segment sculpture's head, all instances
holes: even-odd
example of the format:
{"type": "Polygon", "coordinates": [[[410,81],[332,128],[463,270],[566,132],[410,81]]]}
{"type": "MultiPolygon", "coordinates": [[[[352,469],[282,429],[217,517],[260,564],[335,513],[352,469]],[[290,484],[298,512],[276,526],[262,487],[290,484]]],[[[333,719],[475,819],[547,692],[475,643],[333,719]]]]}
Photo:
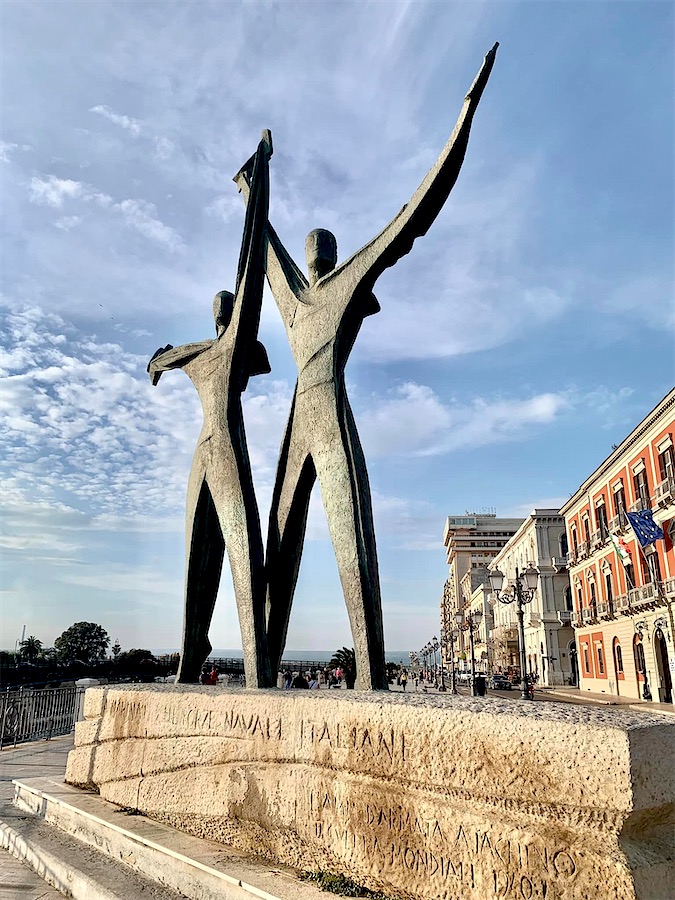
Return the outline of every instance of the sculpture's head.
{"type": "Polygon", "coordinates": [[[335,236],[329,231],[325,229],[315,229],[308,234],[305,246],[310,285],[314,284],[323,276],[335,268],[337,261],[337,244],[335,236]]]}
{"type": "Polygon", "coordinates": [[[217,336],[220,337],[225,331],[229,325],[232,316],[234,305],[234,295],[228,291],[221,291],[215,295],[213,303],[213,311],[217,336]]]}

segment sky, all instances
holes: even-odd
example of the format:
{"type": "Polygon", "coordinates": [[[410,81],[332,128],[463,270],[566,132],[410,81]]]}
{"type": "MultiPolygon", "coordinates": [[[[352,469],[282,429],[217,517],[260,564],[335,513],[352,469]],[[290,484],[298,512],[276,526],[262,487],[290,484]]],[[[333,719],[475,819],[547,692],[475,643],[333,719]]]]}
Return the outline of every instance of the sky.
{"type": "MultiPolygon", "coordinates": [[[[304,237],[315,226],[334,231],[342,261],[374,237],[407,202],[442,149],[485,53],[499,40],[496,64],[476,115],[464,167],[448,201],[429,231],[374,287],[382,312],[365,320],[347,368],[348,390],[367,460],[375,514],[386,646],[415,651],[439,631],[439,602],[447,572],[442,538],[445,516],[490,509],[502,516],[525,516],[535,507],[558,508],[673,385],[674,5],[650,0],[599,2],[279,2],[40,2],[3,0],[2,14],[1,243],[2,562],[0,648],[13,649],[24,628],[47,646],[75,621],[96,621],[124,648],[179,648],[182,628],[185,490],[201,414],[197,393],[182,371],[170,372],[153,389],[145,368],[156,348],[215,337],[211,301],[217,290],[233,289],[245,209],[232,178],[255,149],[263,128],[273,131],[270,219],[292,256],[304,267],[304,237]]],[[[268,350],[272,372],[252,379],[243,398],[249,450],[264,534],[279,447],[297,373],[273,298],[266,288],[259,336],[268,350]]],[[[305,650],[352,646],[348,621],[318,488],[315,492],[286,647],[305,650]]],[[[229,568],[225,567],[210,636],[214,648],[241,647],[229,568]]]]}

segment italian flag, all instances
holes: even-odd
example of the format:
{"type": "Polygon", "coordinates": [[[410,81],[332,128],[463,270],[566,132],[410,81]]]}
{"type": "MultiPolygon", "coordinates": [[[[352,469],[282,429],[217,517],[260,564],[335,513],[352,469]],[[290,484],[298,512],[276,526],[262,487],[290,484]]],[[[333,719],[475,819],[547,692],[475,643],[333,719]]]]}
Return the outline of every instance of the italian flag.
{"type": "Polygon", "coordinates": [[[624,566],[630,565],[632,561],[630,549],[622,537],[619,536],[610,532],[609,536],[617,554],[624,566]]]}

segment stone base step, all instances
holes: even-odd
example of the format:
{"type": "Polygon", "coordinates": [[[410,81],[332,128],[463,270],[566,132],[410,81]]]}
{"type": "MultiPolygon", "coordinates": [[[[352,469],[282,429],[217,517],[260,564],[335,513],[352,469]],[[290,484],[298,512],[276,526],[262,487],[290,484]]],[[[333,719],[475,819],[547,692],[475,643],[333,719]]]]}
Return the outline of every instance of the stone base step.
{"type": "Polygon", "coordinates": [[[146,900],[175,900],[179,897],[200,900],[324,900],[326,894],[313,885],[300,881],[294,871],[246,856],[224,845],[191,836],[102,800],[99,795],[45,778],[15,781],[14,805],[29,818],[17,818],[11,826],[0,822],[1,844],[25,860],[47,881],[67,895],[84,900],[135,900],[132,879],[140,879],[138,896],[146,900]]]}

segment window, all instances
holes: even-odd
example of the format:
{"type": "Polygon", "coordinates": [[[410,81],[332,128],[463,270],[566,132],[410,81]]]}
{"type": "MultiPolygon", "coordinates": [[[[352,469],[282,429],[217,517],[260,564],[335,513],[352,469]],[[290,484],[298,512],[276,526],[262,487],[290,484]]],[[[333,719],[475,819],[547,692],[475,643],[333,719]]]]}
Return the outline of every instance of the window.
{"type": "Polygon", "coordinates": [[[597,528],[600,532],[601,539],[604,541],[608,535],[608,524],[606,508],[604,500],[596,507],[596,520],[597,528]]]}
{"type": "Polygon", "coordinates": [[[590,526],[589,519],[586,515],[582,521],[584,533],[584,538],[587,543],[590,543],[590,526]]]}
{"type": "Polygon", "coordinates": [[[623,528],[626,524],[626,510],[625,491],[622,481],[619,486],[614,491],[613,497],[614,501],[614,514],[619,520],[619,526],[623,528]]]}
{"type": "Polygon", "coordinates": [[[606,594],[607,602],[610,603],[613,599],[613,593],[611,572],[607,571],[605,574],[605,578],[606,594]]]}
{"type": "Polygon", "coordinates": [[[598,644],[596,647],[597,658],[598,664],[598,673],[605,675],[604,661],[604,657],[602,645],[598,644]]]}
{"type": "Polygon", "coordinates": [[[597,601],[595,583],[590,581],[590,608],[591,606],[593,616],[596,617],[597,615],[597,601]]]}
{"type": "Polygon", "coordinates": [[[572,527],[571,532],[573,548],[575,555],[578,553],[578,536],[576,527],[572,527]]]}
{"type": "Polygon", "coordinates": [[[624,670],[623,667],[622,652],[621,647],[617,642],[615,645],[615,653],[616,667],[617,673],[623,674],[624,670]]]}
{"type": "Polygon", "coordinates": [[[672,445],[666,448],[658,455],[660,476],[662,481],[667,479],[672,482],[674,477],[675,467],[672,445]]]}
{"type": "Polygon", "coordinates": [[[584,673],[589,676],[591,673],[590,663],[589,648],[587,643],[583,643],[583,653],[584,673]]]}
{"type": "Polygon", "coordinates": [[[573,606],[572,591],[569,585],[565,586],[565,605],[567,610],[571,611],[573,610],[573,606]]]}
{"type": "Polygon", "coordinates": [[[567,556],[568,552],[568,542],[566,532],[562,532],[560,539],[560,555],[563,557],[567,556]]]}
{"type": "Polygon", "coordinates": [[[636,637],[636,641],[634,649],[635,661],[636,668],[639,678],[643,679],[646,671],[644,648],[641,641],[636,637]]]}
{"type": "Polygon", "coordinates": [[[643,466],[641,470],[634,474],[633,480],[634,492],[636,500],[641,502],[643,509],[648,509],[650,502],[646,472],[643,466]]]}
{"type": "Polygon", "coordinates": [[[577,585],[577,604],[579,615],[583,607],[583,594],[581,585],[577,585]]]}

